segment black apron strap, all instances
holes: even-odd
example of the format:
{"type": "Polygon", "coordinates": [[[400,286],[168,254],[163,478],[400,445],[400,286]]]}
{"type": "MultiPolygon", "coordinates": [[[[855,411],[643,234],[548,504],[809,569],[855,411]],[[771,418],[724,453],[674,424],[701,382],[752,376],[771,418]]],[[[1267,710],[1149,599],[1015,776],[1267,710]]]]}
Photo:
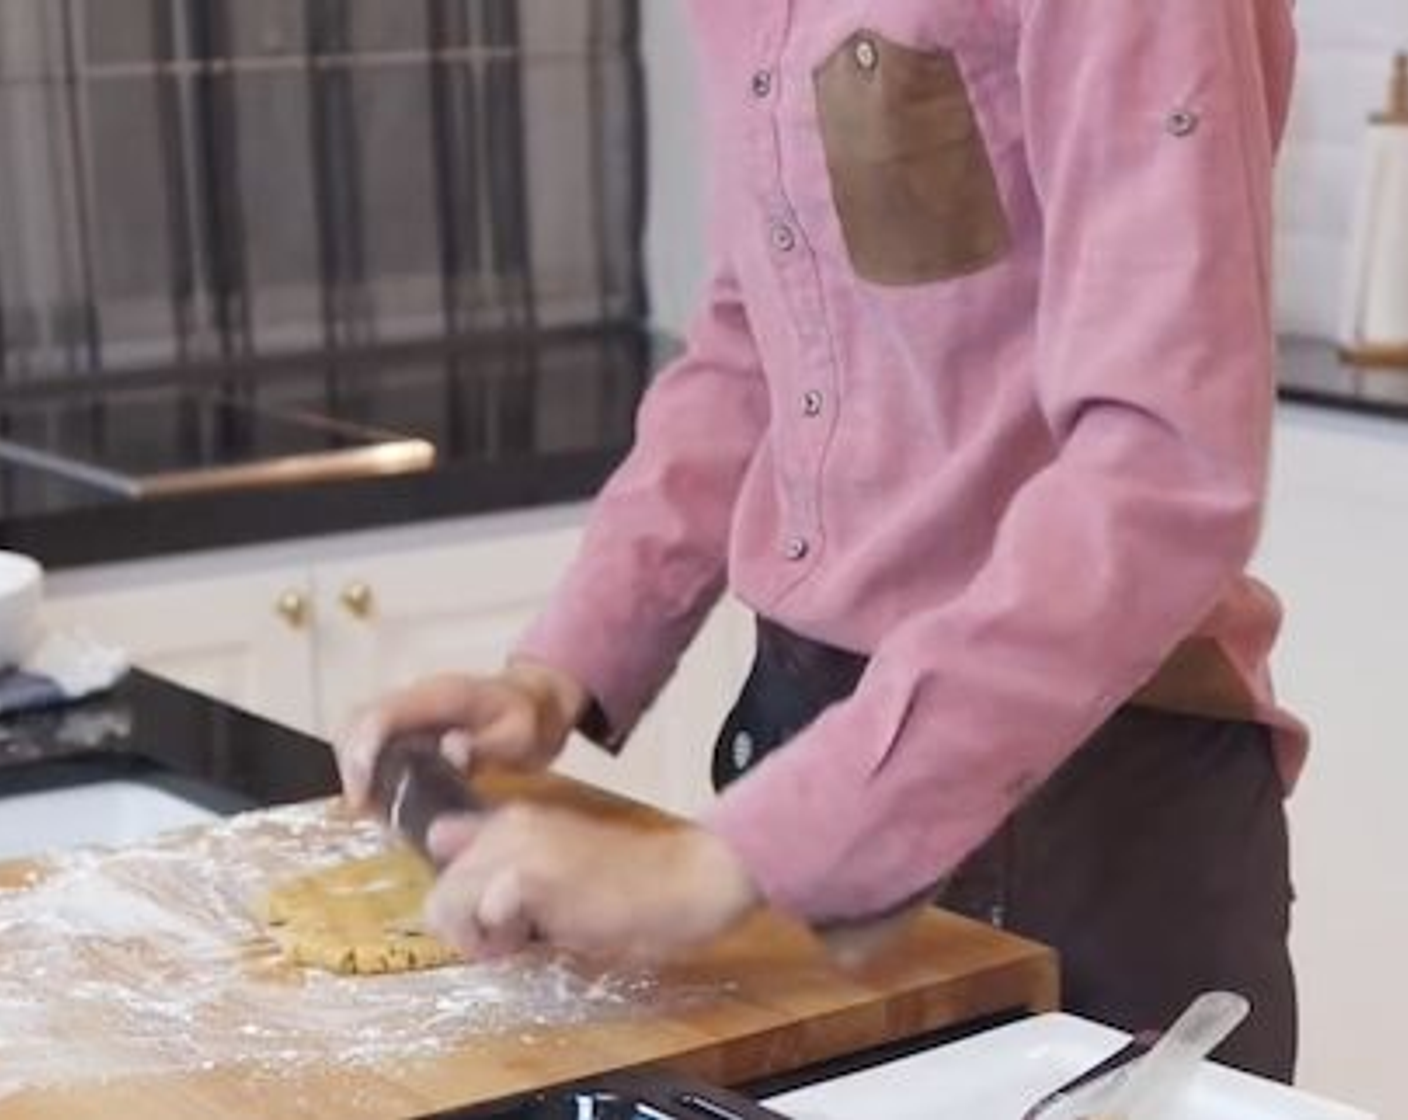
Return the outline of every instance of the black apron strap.
{"type": "Polygon", "coordinates": [[[866,656],[802,638],[771,621],[759,617],[756,627],[756,650],[754,662],[739,697],[724,724],[715,744],[712,773],[714,787],[721,792],[804,728],[832,704],[851,695],[866,667],[866,656]]]}

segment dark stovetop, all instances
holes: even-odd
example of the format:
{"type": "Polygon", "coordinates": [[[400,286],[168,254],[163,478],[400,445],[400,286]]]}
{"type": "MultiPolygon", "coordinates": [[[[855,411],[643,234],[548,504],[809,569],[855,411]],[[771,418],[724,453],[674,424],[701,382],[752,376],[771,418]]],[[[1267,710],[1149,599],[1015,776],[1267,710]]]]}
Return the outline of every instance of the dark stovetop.
{"type": "Polygon", "coordinates": [[[371,355],[326,357],[253,368],[238,376],[148,374],[104,377],[81,385],[10,387],[0,394],[0,438],[42,448],[47,444],[101,465],[176,472],[247,454],[251,444],[287,450],[288,426],[212,425],[200,419],[221,415],[318,415],[338,422],[429,441],[437,450],[434,466],[414,472],[137,498],[26,466],[0,462],[0,547],[32,554],[51,569],[585,499],[593,495],[630,446],[638,401],[657,368],[676,348],[669,339],[626,327],[486,345],[472,351],[410,346],[371,355]]]}
{"type": "Polygon", "coordinates": [[[321,742],[143,672],[135,669],[110,693],[70,706],[0,720],[0,795],[112,777],[115,771],[133,773],[216,811],[226,813],[254,807],[295,802],[334,794],[340,788],[330,750],[321,742]]]}

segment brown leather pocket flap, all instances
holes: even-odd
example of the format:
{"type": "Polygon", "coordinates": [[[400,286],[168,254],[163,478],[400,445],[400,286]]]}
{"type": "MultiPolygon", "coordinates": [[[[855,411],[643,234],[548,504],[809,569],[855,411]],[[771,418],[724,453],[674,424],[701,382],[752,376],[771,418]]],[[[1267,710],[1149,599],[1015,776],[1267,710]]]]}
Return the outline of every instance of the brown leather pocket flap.
{"type": "Polygon", "coordinates": [[[1009,231],[995,178],[958,60],[945,50],[924,51],[894,43],[870,31],[858,31],[839,46],[814,74],[818,116],[838,216],[851,259],[859,274],[877,283],[906,284],[941,279],[976,270],[996,259],[1009,242],[1009,231]]]}
{"type": "Polygon", "coordinates": [[[927,54],[861,33],[839,48],[816,73],[815,80],[824,128],[838,133],[834,140],[848,150],[852,157],[883,160],[969,139],[976,130],[963,79],[953,56],[945,52],[927,54]],[[867,67],[857,58],[873,50],[874,65],[867,67]]]}

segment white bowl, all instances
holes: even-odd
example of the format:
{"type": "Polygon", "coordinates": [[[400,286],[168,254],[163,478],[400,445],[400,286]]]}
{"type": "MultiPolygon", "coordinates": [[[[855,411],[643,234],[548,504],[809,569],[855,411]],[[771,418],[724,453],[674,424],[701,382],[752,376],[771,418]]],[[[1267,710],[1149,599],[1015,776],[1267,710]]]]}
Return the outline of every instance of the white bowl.
{"type": "Polygon", "coordinates": [[[18,553],[0,551],[0,667],[8,667],[18,663],[32,650],[39,637],[43,579],[43,569],[34,559],[18,553]]]}

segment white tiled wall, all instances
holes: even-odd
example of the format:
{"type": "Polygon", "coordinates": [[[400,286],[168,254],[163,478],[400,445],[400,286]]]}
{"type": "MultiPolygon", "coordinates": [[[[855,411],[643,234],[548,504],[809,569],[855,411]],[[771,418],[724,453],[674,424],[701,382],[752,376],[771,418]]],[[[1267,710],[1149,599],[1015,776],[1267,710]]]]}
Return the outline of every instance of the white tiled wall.
{"type": "Polygon", "coordinates": [[[1384,106],[1393,51],[1408,50],[1408,4],[1401,0],[1300,0],[1298,14],[1302,47],[1296,104],[1281,166],[1278,307],[1283,329],[1324,337],[1334,337],[1339,317],[1340,286],[1368,115],[1384,106]]]}

